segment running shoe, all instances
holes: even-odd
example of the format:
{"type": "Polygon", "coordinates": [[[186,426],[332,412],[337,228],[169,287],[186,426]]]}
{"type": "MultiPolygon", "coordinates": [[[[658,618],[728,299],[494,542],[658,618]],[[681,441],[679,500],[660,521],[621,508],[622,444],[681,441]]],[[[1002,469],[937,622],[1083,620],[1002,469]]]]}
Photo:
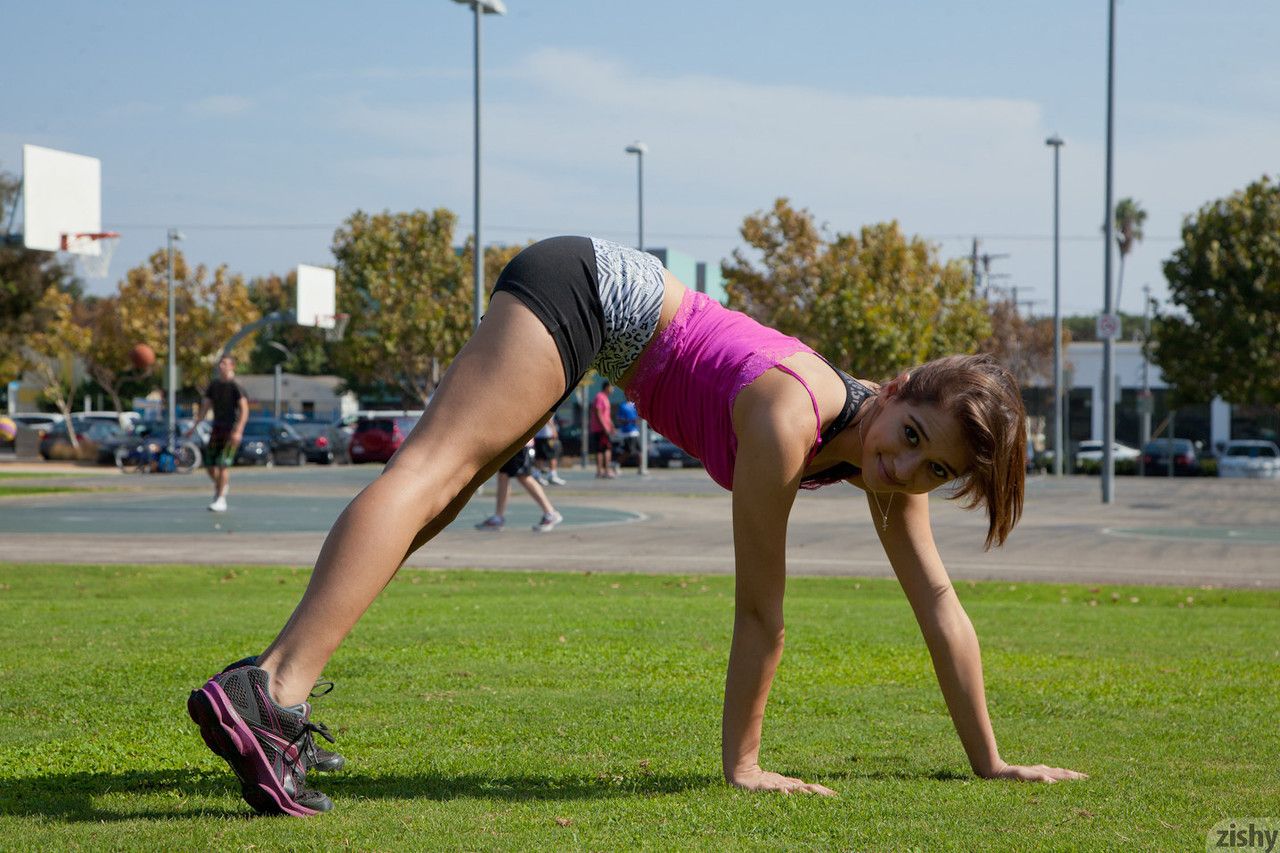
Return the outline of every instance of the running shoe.
{"type": "Polygon", "coordinates": [[[220,496],[207,506],[209,510],[215,512],[227,512],[228,507],[225,496],[220,496]]]}
{"type": "Polygon", "coordinates": [[[241,782],[242,796],[258,813],[308,816],[332,810],[333,803],[325,794],[305,787],[306,775],[305,754],[307,742],[315,732],[333,743],[333,737],[324,726],[309,720],[310,708],[307,703],[283,708],[270,698],[268,672],[255,666],[243,666],[214,676],[201,688],[191,693],[187,705],[189,714],[199,727],[206,745],[227,762],[241,782]]]}
{"type": "Polygon", "coordinates": [[[540,522],[531,527],[536,532],[542,533],[549,532],[563,521],[563,517],[557,510],[552,512],[543,514],[540,522]]]}
{"type": "Polygon", "coordinates": [[[553,485],[560,486],[566,485],[567,481],[558,475],[558,473],[552,472],[548,478],[548,482],[553,485]]]}
{"type": "Polygon", "coordinates": [[[475,528],[479,530],[498,531],[502,530],[506,521],[502,516],[494,515],[482,522],[475,525],[475,528]]]}
{"type": "MultiPolygon", "coordinates": [[[[345,758],[340,754],[325,749],[316,745],[313,737],[307,736],[307,746],[304,750],[304,759],[307,771],[334,772],[342,770],[345,766],[345,758]]],[[[311,699],[326,695],[334,689],[334,683],[330,681],[318,681],[310,694],[311,699]],[[319,688],[327,688],[318,692],[319,688]]],[[[249,656],[225,666],[222,672],[224,673],[247,666],[256,666],[258,656],[249,656]]],[[[301,706],[291,706],[296,710],[301,706]]]]}

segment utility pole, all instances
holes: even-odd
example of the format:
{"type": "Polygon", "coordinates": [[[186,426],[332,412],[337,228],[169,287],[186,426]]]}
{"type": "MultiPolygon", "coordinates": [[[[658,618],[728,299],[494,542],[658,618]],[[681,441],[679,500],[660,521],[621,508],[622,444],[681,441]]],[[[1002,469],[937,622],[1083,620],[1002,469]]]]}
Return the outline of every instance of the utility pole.
{"type": "Polygon", "coordinates": [[[1059,167],[1060,149],[1065,144],[1061,137],[1055,134],[1046,140],[1046,144],[1054,149],[1054,212],[1053,216],[1054,240],[1053,263],[1054,310],[1054,375],[1053,379],[1054,395],[1053,415],[1054,419],[1054,476],[1063,476],[1065,452],[1063,442],[1063,377],[1062,328],[1060,304],[1060,257],[1060,172],[1059,167]]]}

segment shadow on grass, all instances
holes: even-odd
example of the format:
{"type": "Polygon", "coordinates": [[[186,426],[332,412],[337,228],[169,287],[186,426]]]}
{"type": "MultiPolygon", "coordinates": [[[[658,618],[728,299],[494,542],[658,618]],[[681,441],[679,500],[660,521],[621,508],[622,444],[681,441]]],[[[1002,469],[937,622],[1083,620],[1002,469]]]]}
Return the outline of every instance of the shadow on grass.
{"type": "MultiPolygon", "coordinates": [[[[247,805],[242,809],[211,808],[179,800],[171,810],[130,809],[126,801],[118,807],[102,807],[94,802],[106,795],[140,795],[173,792],[185,797],[219,797],[231,794],[239,797],[239,784],[230,772],[170,769],[155,771],[65,773],[0,781],[0,815],[41,816],[76,822],[107,822],[142,819],[171,820],[214,817],[239,819],[252,816],[247,805]]],[[[441,801],[462,798],[487,798],[513,801],[572,800],[627,796],[666,795],[723,784],[720,777],[707,774],[620,776],[616,775],[518,776],[449,775],[429,773],[370,777],[351,774],[317,775],[308,782],[338,801],[360,799],[425,799],[441,801]]]]}

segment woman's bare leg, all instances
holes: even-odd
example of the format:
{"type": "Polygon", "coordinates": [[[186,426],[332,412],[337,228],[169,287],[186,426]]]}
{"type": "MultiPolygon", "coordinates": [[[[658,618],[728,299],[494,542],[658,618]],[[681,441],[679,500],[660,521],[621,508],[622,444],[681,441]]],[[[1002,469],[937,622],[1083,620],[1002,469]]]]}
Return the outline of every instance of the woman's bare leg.
{"type": "Polygon", "coordinates": [[[564,376],[557,347],[542,323],[514,297],[502,292],[494,295],[483,323],[451,365],[424,415],[380,477],[362,491],[343,512],[328,535],[303,598],[281,632],[259,658],[259,665],[271,673],[274,698],[283,705],[303,701],[335,649],[398,569],[407,555],[441,530],[458,514],[475,489],[533,436],[563,392],[564,376]]]}

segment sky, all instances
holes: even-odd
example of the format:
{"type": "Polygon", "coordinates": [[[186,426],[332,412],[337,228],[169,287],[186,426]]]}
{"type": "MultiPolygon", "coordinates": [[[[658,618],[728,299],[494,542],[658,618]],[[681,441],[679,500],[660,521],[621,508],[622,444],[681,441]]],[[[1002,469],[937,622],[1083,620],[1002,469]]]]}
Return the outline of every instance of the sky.
{"type": "MultiPolygon", "coordinates": [[[[623,148],[644,141],[645,240],[715,264],[744,246],[738,230],[744,218],[785,195],[833,234],[892,219],[937,245],[942,258],[967,257],[976,235],[1003,287],[1015,287],[1035,314],[1052,313],[1052,133],[1061,135],[1061,301],[1064,314],[1096,314],[1103,303],[1107,8],[1106,0],[1054,3],[1014,0],[839,2],[506,0],[508,15],[483,18],[483,236],[488,245],[579,233],[635,244],[637,223],[636,161],[623,148]]],[[[123,233],[110,279],[89,282],[90,293],[112,292],[118,276],[164,245],[166,228],[181,228],[188,259],[254,276],[285,272],[299,263],[329,265],[332,233],[351,212],[447,208],[459,215],[459,244],[472,228],[473,16],[467,7],[448,0],[180,4],[65,2],[11,4],[6,13],[5,86],[0,87],[0,169],[19,174],[23,142],[86,154],[103,160],[103,227],[123,233]]],[[[1133,197],[1149,212],[1145,241],[1130,254],[1120,308],[1141,313],[1143,283],[1162,301],[1167,294],[1160,264],[1176,249],[1183,217],[1280,167],[1280,5],[1271,0],[1125,0],[1117,5],[1114,198],[1133,197]]]]}

